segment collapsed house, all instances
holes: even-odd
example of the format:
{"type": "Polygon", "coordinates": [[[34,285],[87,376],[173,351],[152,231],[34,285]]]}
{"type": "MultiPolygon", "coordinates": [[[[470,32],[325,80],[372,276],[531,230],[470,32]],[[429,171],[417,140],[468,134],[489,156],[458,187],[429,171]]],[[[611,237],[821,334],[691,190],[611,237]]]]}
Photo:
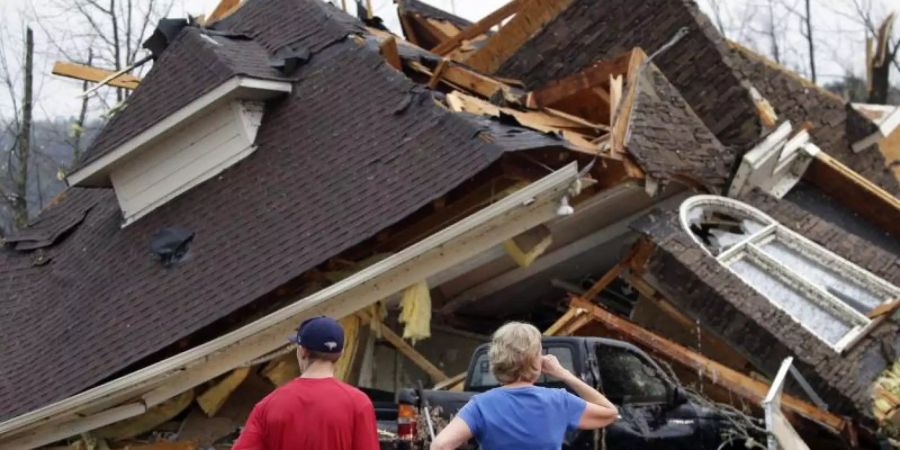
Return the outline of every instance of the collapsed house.
{"type": "MultiPolygon", "coordinates": [[[[0,350],[0,448],[34,448],[88,432],[122,441],[158,427],[197,403],[211,417],[238,386],[254,385],[257,399],[291,374],[284,339],[303,318],[322,313],[344,318],[351,337],[344,379],[391,391],[416,378],[451,387],[472,348],[502,321],[518,317],[548,327],[569,307],[568,294],[615,314],[565,328],[571,333],[602,333],[633,340],[650,331],[709,359],[743,383],[774,378],[784,357],[792,356],[804,382],[785,390],[812,403],[792,410],[850,443],[870,439],[886,420],[873,408],[873,383],[896,362],[900,343],[900,258],[896,125],[897,111],[848,104],[747,49],[724,40],[692,2],[673,0],[642,2],[573,0],[556,2],[514,1],[474,24],[414,0],[397,1],[405,39],[372,27],[319,0],[250,0],[221,20],[160,26],[151,43],[156,63],[68,177],[70,187],[28,227],[7,238],[0,254],[3,346],[0,350]],[[406,323],[403,332],[392,330],[398,308],[406,323]],[[412,347],[398,337],[429,338],[412,347]],[[384,339],[390,350],[373,347],[384,339]]],[[[668,359],[682,375],[695,367],[647,339],[635,343],[668,359]]],[[[697,379],[734,392],[715,372],[697,379]]],[[[222,436],[236,432],[241,412],[224,429],[222,436]]]]}

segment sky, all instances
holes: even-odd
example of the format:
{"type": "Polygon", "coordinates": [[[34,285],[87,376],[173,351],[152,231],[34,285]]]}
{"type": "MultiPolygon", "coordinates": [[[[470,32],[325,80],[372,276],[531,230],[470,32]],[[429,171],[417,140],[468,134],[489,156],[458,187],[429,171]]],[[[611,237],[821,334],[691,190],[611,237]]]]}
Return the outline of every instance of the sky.
{"type": "MultiPolygon", "coordinates": [[[[765,54],[770,54],[771,45],[766,29],[770,22],[768,5],[772,3],[776,26],[785,31],[779,42],[785,65],[808,76],[808,67],[806,47],[800,33],[800,19],[789,10],[802,5],[802,0],[698,0],[700,7],[712,18],[717,5],[726,36],[765,54]]],[[[813,13],[818,55],[817,61],[820,84],[840,79],[847,72],[861,74],[863,67],[864,37],[862,25],[854,20],[853,0],[815,0],[813,13]]],[[[81,82],[49,75],[53,62],[64,58],[46,42],[45,35],[35,31],[36,59],[35,72],[47,76],[36,76],[37,118],[72,117],[78,113],[80,105],[81,82]]],[[[5,33],[0,39],[0,45],[14,66],[21,60],[21,40],[23,23],[30,23],[28,18],[20,19],[23,13],[42,8],[45,2],[31,2],[34,0],[0,0],[0,27],[5,33]]],[[[475,21],[501,6],[507,0],[424,0],[429,4],[475,21]]],[[[214,8],[219,0],[176,0],[169,17],[206,14],[214,8]]],[[[371,0],[375,14],[382,18],[390,29],[399,33],[399,25],[393,0],[371,0]]],[[[854,0],[859,2],[870,3],[875,17],[883,17],[889,9],[900,11],[900,0],[854,0]]],[[[11,112],[11,103],[5,93],[0,93],[0,115],[11,112]]],[[[895,70],[893,76],[894,85],[900,83],[900,74],[895,70]]],[[[354,0],[346,0],[351,13],[355,13],[354,0]]],[[[105,108],[98,102],[94,108],[105,108]]],[[[340,0],[330,0],[340,6],[340,0]]]]}

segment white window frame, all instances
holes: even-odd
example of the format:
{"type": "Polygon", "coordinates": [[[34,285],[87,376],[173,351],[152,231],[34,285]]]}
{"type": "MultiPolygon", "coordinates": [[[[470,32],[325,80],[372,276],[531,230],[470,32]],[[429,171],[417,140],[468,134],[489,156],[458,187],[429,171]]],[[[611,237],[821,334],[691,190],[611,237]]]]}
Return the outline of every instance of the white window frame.
{"type": "Polygon", "coordinates": [[[683,228],[704,251],[743,281],[743,277],[731,267],[733,263],[743,258],[747,258],[757,265],[764,268],[769,274],[793,288],[808,300],[838,316],[854,327],[836,343],[832,344],[798,318],[784,309],[764,292],[745,282],[758,293],[824,343],[839,353],[849,349],[881,321],[873,320],[805,277],[800,273],[785,265],[762,250],[761,246],[775,239],[796,251],[837,271],[850,282],[859,285],[883,298],[882,303],[900,298],[900,289],[793,231],[759,210],[734,199],[710,195],[698,195],[686,199],[680,206],[680,221],[683,228]],[[691,231],[689,213],[696,208],[707,208],[760,222],[764,227],[718,255],[714,255],[700,239],[691,231]]]}

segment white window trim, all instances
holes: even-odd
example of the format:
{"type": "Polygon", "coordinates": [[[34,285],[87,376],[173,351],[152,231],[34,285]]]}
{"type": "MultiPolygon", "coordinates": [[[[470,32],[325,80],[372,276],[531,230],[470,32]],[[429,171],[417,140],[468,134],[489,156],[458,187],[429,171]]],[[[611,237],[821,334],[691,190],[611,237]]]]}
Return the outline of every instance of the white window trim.
{"type": "Polygon", "coordinates": [[[734,199],[710,195],[698,195],[687,199],[681,204],[679,217],[683,230],[688,233],[696,244],[728,270],[743,281],[740,275],[731,268],[732,263],[741,258],[749,258],[769,271],[771,275],[798,289],[804,297],[848,321],[855,326],[836,343],[831,344],[797,317],[790,313],[754,286],[745,283],[826,345],[840,353],[850,348],[880,322],[883,318],[872,320],[829,292],[811,282],[798,273],[776,260],[759,248],[760,244],[778,237],[780,241],[814,259],[825,260],[850,281],[876,293],[887,302],[900,296],[900,289],[786,227],[759,210],[734,199]],[[688,212],[695,208],[704,206],[752,219],[764,224],[764,228],[754,233],[717,256],[712,254],[703,242],[691,232],[688,212]]]}

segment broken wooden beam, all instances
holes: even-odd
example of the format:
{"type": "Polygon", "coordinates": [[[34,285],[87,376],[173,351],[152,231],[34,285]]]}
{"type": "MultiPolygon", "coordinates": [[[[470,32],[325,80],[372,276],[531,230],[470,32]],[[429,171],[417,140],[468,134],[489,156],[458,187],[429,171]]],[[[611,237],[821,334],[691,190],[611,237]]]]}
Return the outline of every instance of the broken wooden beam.
{"type": "Polygon", "coordinates": [[[205,19],[204,27],[207,27],[230,15],[240,8],[241,4],[241,0],[220,0],[215,9],[205,19]]]}
{"type": "Polygon", "coordinates": [[[494,73],[530,39],[540,31],[563,11],[570,6],[573,0],[556,0],[552,1],[540,0],[529,0],[520,4],[515,16],[502,26],[498,32],[491,35],[481,47],[465,60],[466,64],[474,69],[483,73],[494,73]]]}
{"type": "MultiPolygon", "coordinates": [[[[95,82],[100,82],[107,79],[116,72],[91,66],[68,62],[60,61],[55,62],[51,73],[56,75],[83,81],[95,82]]],[[[128,89],[132,90],[137,88],[141,81],[139,77],[127,74],[123,74],[108,81],[107,84],[114,87],[128,89]]]]}
{"type": "Polygon", "coordinates": [[[448,54],[466,40],[472,39],[487,32],[492,27],[498,24],[511,15],[516,13],[523,4],[525,0],[513,0],[511,1],[477,22],[462,30],[448,40],[443,42],[431,50],[434,53],[442,56],[448,54]]]}
{"type": "MultiPolygon", "coordinates": [[[[584,309],[594,320],[630,342],[651,350],[656,355],[695,370],[713,383],[724,388],[741,397],[758,405],[765,399],[769,389],[769,385],[727,367],[702,355],[647,330],[625,319],[619,317],[599,306],[580,298],[573,296],[570,306],[584,309]]],[[[785,394],[782,400],[782,406],[787,410],[825,426],[837,433],[841,432],[848,424],[846,420],[799,399],[785,394]]]]}

